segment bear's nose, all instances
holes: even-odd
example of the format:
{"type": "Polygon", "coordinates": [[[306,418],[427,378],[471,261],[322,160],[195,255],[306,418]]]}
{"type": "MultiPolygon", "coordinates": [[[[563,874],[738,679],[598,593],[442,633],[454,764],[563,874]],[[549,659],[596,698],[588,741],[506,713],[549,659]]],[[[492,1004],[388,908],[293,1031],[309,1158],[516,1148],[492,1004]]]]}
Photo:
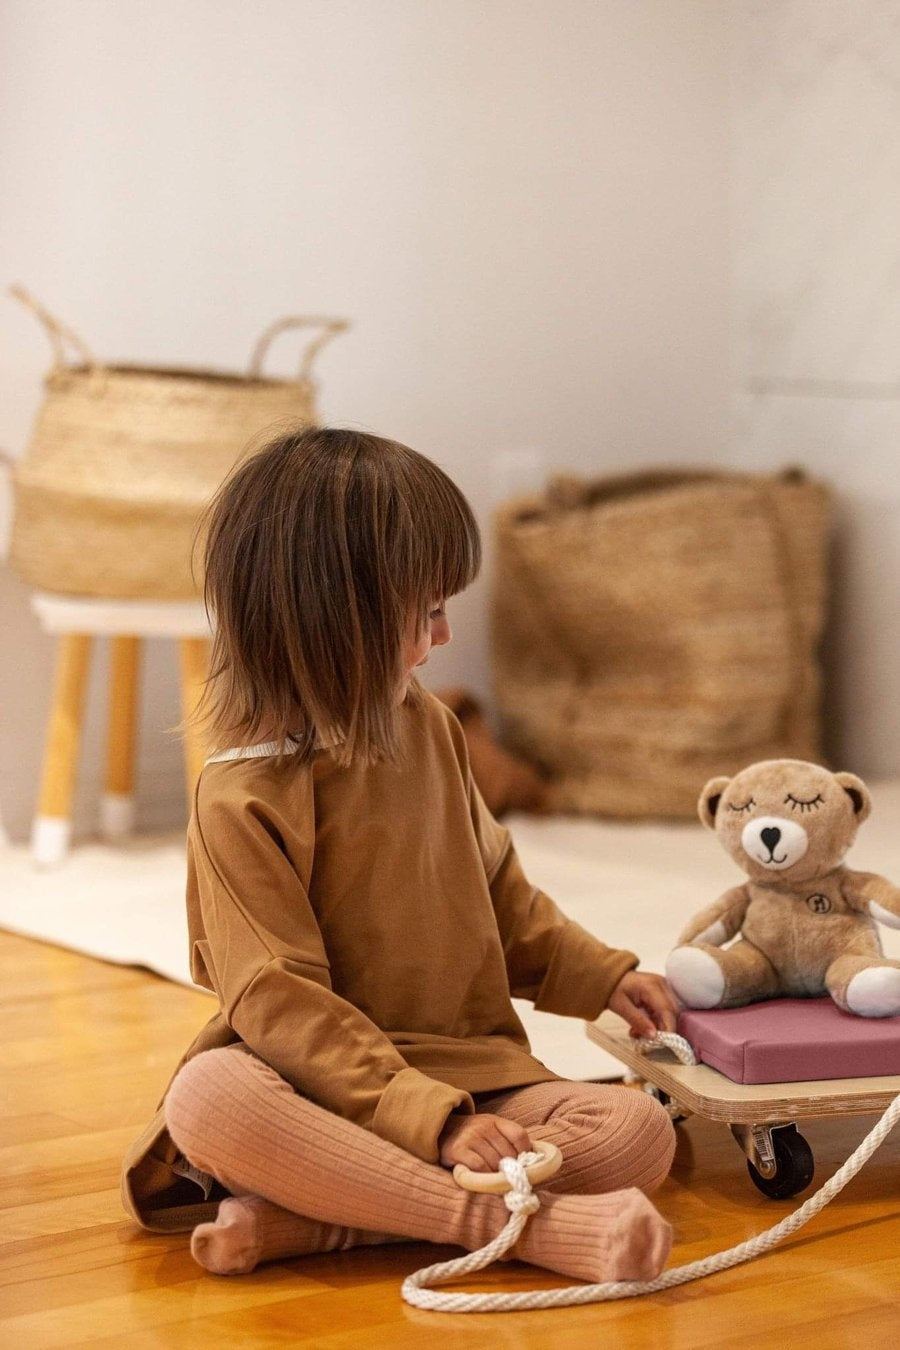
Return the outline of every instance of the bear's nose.
{"type": "Polygon", "coordinates": [[[775,827],[767,827],[761,830],[762,841],[769,850],[771,855],[781,838],[781,830],[775,827]]]}

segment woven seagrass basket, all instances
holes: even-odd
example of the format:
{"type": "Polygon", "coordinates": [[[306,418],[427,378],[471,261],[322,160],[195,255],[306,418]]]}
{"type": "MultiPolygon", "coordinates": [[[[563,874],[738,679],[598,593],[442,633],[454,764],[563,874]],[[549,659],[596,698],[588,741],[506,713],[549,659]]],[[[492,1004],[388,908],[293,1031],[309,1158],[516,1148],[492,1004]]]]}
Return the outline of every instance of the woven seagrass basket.
{"type": "Polygon", "coordinates": [[[497,515],[492,627],[495,684],[505,744],[548,771],[551,809],[623,817],[689,817],[706,780],[768,757],[820,758],[819,647],[825,617],[828,496],[824,487],[791,470],[778,476],[659,472],[596,481],[556,480],[543,495],[507,504],[497,515]]]}
{"type": "Polygon", "coordinates": [[[38,315],[52,340],[55,362],[46,380],[46,393],[26,454],[14,470],[14,513],[10,560],[20,578],[45,591],[87,596],[170,600],[195,598],[203,578],[191,579],[192,540],[203,509],[235,463],[260,443],[262,433],[316,422],[312,360],[325,343],[348,326],[343,320],[303,317],[283,318],[266,330],[255,347],[247,376],[189,369],[164,369],[104,365],[96,361],[80,338],[18,287],[12,293],[38,315]],[[264,378],[261,371],[270,343],[279,332],[301,326],[320,330],[307,348],[296,380],[264,378]],[[66,344],[80,353],[80,364],[66,364],[66,344]]]}

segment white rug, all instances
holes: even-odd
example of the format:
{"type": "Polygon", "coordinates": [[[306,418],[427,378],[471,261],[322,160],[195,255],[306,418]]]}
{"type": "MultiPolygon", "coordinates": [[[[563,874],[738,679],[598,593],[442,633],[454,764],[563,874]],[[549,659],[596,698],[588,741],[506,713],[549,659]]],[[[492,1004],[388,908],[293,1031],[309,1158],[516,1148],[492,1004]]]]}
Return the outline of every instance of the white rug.
{"type": "MultiPolygon", "coordinates": [[[[739,880],[741,874],[712,836],[698,824],[632,824],[559,817],[544,820],[520,815],[508,821],[527,875],[575,919],[610,945],[628,947],[640,954],[643,969],[660,970],[685,918],[739,880]]],[[[185,867],[182,835],[138,838],[121,847],[89,842],[76,846],[63,866],[54,870],[35,870],[25,846],[6,848],[0,855],[0,926],[113,962],[143,966],[177,982],[190,984],[184,904],[185,867]]],[[[620,1065],[586,1040],[581,1022],[535,1012],[528,1003],[517,1005],[536,1054],[557,1072],[569,1078],[601,1078],[619,1075],[620,1065]]],[[[873,788],[874,809],[848,859],[850,866],[882,874],[900,884],[900,781],[873,788]]],[[[885,950],[900,959],[900,931],[881,929],[885,950]]]]}

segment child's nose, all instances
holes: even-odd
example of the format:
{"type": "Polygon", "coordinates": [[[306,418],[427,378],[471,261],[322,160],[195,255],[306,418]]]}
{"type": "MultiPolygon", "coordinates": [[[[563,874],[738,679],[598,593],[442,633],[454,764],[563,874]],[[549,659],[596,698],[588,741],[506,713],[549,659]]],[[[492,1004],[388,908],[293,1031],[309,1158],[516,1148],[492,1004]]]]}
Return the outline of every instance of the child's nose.
{"type": "Polygon", "coordinates": [[[448,619],[445,615],[440,618],[433,621],[431,629],[431,640],[432,646],[441,646],[446,645],[452,640],[452,633],[448,619]]]}

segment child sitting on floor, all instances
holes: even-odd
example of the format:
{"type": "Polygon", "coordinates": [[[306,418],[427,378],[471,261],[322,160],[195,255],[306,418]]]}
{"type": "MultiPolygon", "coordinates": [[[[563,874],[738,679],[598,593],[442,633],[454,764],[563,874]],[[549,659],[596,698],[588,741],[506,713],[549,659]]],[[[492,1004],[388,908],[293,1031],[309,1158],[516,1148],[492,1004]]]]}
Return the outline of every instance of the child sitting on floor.
{"type": "Polygon", "coordinates": [[[448,1170],[456,1163],[490,1172],[540,1138],[559,1145],[564,1161],[515,1251],[521,1259],[590,1281],[654,1278],[665,1265],[671,1230],[647,1198],[670,1170],[675,1136],[665,1111],[647,1095],[618,1086],[564,1081],[533,1057],[510,997],[529,999],[540,1009],[590,1020],[610,1006],[640,1035],[674,1027],[675,1004],[661,976],[636,972],[637,956],[599,943],[525,880],[509,836],[488,813],[473,782],[459,723],[415,678],[433,648],[451,641],[445,601],[473,581],[481,562],[478,529],[464,496],[434,463],[402,445],[353,431],[312,429],[282,436],[236,469],[212,505],[206,551],[206,599],[217,623],[207,714],[219,745],[199,779],[189,831],[188,910],[193,978],[217,994],[220,1010],[193,1044],[169,1087],[160,1113],[127,1161],[126,1204],[147,1227],[194,1227],[191,1246],[198,1263],[217,1273],[243,1272],[268,1259],[413,1237],[476,1249],[498,1233],[508,1216],[500,1197],[460,1190],[448,1170]],[[225,1194],[212,1222],[211,1201],[225,1194]]]}

